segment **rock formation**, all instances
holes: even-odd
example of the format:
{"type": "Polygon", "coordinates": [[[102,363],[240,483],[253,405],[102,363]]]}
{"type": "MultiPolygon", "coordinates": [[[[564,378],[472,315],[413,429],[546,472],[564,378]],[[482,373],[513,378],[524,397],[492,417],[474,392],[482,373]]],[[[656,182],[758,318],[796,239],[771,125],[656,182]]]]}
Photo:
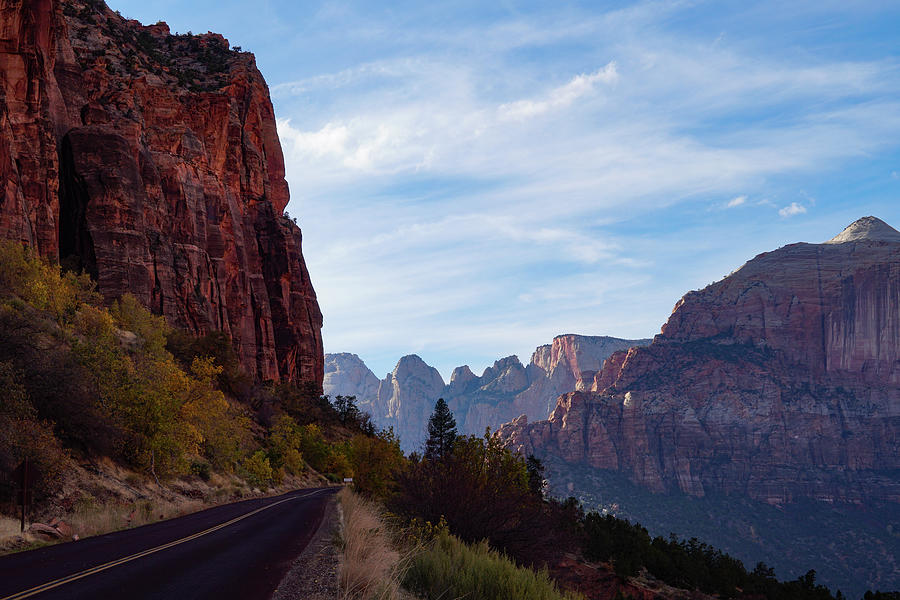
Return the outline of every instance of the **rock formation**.
{"type": "Polygon", "coordinates": [[[379,386],[381,382],[356,354],[347,353],[325,354],[323,387],[326,393],[333,397],[338,396],[354,396],[359,399],[365,399],[371,401],[377,398],[379,386]]]}
{"type": "Polygon", "coordinates": [[[96,279],[101,293],[110,300],[129,292],[173,324],[198,334],[218,330],[227,332],[244,367],[259,379],[322,381],[321,313],[301,254],[301,230],[282,213],[288,201],[283,159],[268,90],[251,54],[232,51],[222,35],[171,35],[164,22],[147,27],[111,12],[101,0],[0,0],[0,175],[4,189],[0,206],[0,236],[24,242],[66,266],[85,269],[96,279]]]}
{"type": "Polygon", "coordinates": [[[501,424],[523,413],[534,419],[546,418],[559,395],[572,390],[589,388],[604,360],[613,352],[649,342],[649,340],[626,340],[602,336],[584,336],[570,334],[555,337],[551,344],[541,346],[536,349],[529,364],[525,367],[515,355],[498,360],[478,377],[466,366],[455,368],[447,386],[438,372],[414,355],[402,358],[393,372],[380,382],[355,354],[326,354],[325,393],[332,395],[356,395],[359,407],[370,413],[379,427],[392,426],[400,436],[403,447],[408,451],[418,449],[426,435],[427,420],[438,397],[444,397],[454,414],[460,433],[482,435],[487,427],[495,429],[501,424]]]}
{"type": "MultiPolygon", "coordinates": [[[[900,232],[869,216],[858,221],[830,241],[820,244],[797,243],[760,255],[723,280],[684,296],[651,345],[613,354],[594,378],[590,389],[562,395],[549,419],[531,423],[523,417],[503,426],[498,433],[513,448],[536,455],[555,465],[554,478],[570,482],[569,493],[599,494],[605,490],[571,488],[576,474],[619,474],[642,489],[675,495],[749,498],[775,506],[801,501],[860,507],[897,506],[900,495],[900,232]]],[[[658,526],[686,534],[674,512],[658,526]]],[[[628,502],[605,493],[608,502],[628,502]]],[[[645,523],[645,514],[630,514],[645,523]]]]}
{"type": "Polygon", "coordinates": [[[777,505],[799,497],[858,502],[866,500],[900,501],[900,480],[893,473],[900,467],[900,233],[867,217],[826,244],[796,243],[757,257],[723,280],[682,298],[652,345],[614,354],[595,378],[590,390],[562,396],[549,420],[528,425],[522,420],[502,429],[502,435],[514,446],[539,455],[555,454],[567,461],[627,473],[631,480],[654,491],[679,491],[699,497],[710,491],[742,494],[777,505]]]}

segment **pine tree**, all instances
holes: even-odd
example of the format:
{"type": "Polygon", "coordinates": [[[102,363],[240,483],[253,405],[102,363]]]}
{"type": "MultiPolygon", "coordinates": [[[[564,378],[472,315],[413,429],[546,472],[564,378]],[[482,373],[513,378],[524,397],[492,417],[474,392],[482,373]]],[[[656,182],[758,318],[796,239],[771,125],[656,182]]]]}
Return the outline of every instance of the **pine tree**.
{"type": "Polygon", "coordinates": [[[434,410],[428,422],[428,430],[429,436],[425,444],[425,452],[424,456],[426,460],[441,460],[452,451],[453,445],[458,435],[455,419],[446,402],[443,398],[439,398],[435,405],[434,410]]]}
{"type": "Polygon", "coordinates": [[[527,458],[526,463],[526,467],[528,478],[528,485],[531,492],[540,497],[543,497],[544,475],[545,468],[541,461],[531,453],[527,458]]]}

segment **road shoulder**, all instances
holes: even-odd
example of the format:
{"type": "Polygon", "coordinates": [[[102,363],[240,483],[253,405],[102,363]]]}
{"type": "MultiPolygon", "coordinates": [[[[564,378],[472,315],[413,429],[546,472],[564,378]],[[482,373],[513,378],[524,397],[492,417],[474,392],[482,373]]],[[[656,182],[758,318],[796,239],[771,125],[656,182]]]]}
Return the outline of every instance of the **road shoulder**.
{"type": "Polygon", "coordinates": [[[279,584],[271,600],[333,600],[337,598],[339,589],[338,582],[339,554],[334,545],[334,539],[339,527],[336,505],[336,497],[332,497],[328,503],[325,514],[316,532],[304,551],[292,563],[289,571],[279,584]]]}

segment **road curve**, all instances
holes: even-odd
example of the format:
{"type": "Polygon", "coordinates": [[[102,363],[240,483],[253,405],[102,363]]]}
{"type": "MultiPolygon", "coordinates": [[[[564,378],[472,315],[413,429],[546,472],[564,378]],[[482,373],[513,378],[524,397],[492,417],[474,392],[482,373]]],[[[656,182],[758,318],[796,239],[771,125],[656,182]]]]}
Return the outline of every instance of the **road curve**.
{"type": "Polygon", "coordinates": [[[32,598],[43,600],[114,599],[170,599],[262,600],[270,597],[294,560],[306,546],[323,518],[327,504],[335,488],[297,490],[277,497],[254,499],[216,507],[174,519],[104,535],[0,557],[0,600],[22,600],[32,598]]]}

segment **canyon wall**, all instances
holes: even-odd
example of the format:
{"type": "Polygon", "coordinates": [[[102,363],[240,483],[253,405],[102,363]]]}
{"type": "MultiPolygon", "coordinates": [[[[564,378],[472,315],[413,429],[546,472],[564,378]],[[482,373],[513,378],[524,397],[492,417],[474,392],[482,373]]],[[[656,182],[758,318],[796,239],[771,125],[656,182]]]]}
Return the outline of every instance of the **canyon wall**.
{"type": "Polygon", "coordinates": [[[359,407],[372,415],[378,427],[393,427],[400,436],[403,448],[408,451],[419,449],[426,436],[427,421],[438,398],[443,396],[454,414],[459,431],[464,434],[483,435],[486,428],[496,429],[500,424],[524,414],[533,419],[545,418],[552,409],[558,396],[572,390],[589,388],[604,360],[614,352],[647,343],[651,340],[627,340],[603,336],[585,336],[569,334],[555,337],[552,343],[537,347],[528,366],[523,365],[515,355],[500,359],[477,377],[467,365],[454,369],[449,384],[445,384],[439,373],[414,354],[401,358],[393,372],[380,381],[355,354],[326,354],[325,361],[325,393],[332,395],[356,395],[359,407]]]}
{"type": "Polygon", "coordinates": [[[656,492],[680,492],[698,497],[711,493],[738,494],[777,505],[806,497],[831,502],[900,502],[900,314],[900,234],[879,220],[865,217],[825,244],[796,243],[758,256],[721,281],[684,297],[651,345],[614,354],[595,376],[590,389],[561,396],[549,420],[532,423],[520,418],[499,431],[512,448],[592,468],[619,471],[635,483],[656,492]]]}
{"type": "Polygon", "coordinates": [[[128,292],[173,324],[197,334],[224,330],[231,338],[243,367],[258,379],[323,382],[322,317],[302,255],[300,228],[282,213],[289,199],[282,154],[268,89],[251,53],[233,51],[222,35],[172,35],[164,23],[148,26],[120,17],[98,0],[0,0],[0,174],[4,191],[0,208],[0,237],[19,240],[66,267],[87,270],[96,280],[100,292],[110,301],[128,292]]]}

